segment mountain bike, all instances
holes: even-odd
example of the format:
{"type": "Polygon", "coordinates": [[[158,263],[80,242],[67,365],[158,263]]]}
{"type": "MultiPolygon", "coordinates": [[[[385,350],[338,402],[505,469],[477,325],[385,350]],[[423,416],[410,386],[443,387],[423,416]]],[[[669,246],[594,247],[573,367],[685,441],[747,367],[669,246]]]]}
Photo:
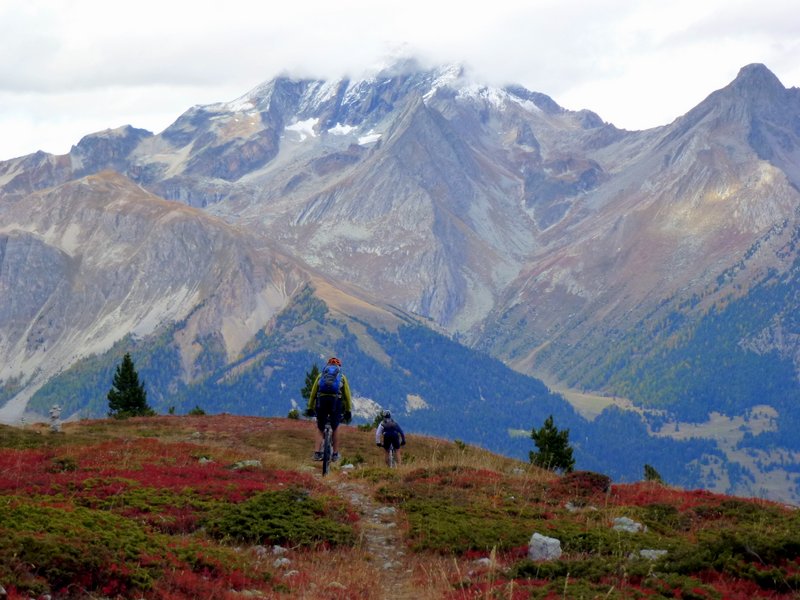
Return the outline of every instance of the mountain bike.
{"type": "Polygon", "coordinates": [[[330,469],[330,464],[332,460],[333,452],[332,438],[333,432],[332,427],[330,422],[330,418],[327,418],[324,426],[323,433],[322,460],[322,474],[323,476],[327,475],[330,469]]]}
{"type": "Polygon", "coordinates": [[[396,447],[393,442],[389,442],[387,446],[385,447],[381,445],[381,447],[385,449],[386,455],[386,463],[388,467],[392,469],[397,468],[399,463],[398,456],[399,446],[396,447]]]}

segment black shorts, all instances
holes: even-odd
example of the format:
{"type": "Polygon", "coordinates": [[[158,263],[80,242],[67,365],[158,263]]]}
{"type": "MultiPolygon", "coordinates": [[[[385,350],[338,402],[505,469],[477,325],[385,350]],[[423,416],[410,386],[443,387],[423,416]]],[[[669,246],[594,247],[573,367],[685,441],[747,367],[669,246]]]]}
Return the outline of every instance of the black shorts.
{"type": "Polygon", "coordinates": [[[401,439],[398,433],[387,433],[383,435],[383,449],[387,450],[392,447],[396,450],[400,448],[401,444],[401,439]]]}
{"type": "Polygon", "coordinates": [[[333,430],[336,430],[341,421],[341,400],[339,396],[322,395],[318,395],[316,399],[316,406],[317,426],[320,431],[324,430],[325,423],[329,419],[333,430]]]}

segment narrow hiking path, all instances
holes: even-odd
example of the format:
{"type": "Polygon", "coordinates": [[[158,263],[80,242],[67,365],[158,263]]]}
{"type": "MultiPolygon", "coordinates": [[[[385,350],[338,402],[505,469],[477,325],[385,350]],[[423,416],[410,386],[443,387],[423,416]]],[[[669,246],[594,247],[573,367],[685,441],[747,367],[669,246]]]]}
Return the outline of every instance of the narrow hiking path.
{"type": "Polygon", "coordinates": [[[375,590],[385,590],[380,597],[384,599],[416,599],[420,596],[413,584],[414,567],[408,558],[398,511],[395,507],[376,502],[368,485],[348,478],[346,474],[340,472],[330,479],[330,485],[337,493],[355,507],[361,518],[361,545],[371,563],[381,573],[381,580],[376,583],[375,590]]]}

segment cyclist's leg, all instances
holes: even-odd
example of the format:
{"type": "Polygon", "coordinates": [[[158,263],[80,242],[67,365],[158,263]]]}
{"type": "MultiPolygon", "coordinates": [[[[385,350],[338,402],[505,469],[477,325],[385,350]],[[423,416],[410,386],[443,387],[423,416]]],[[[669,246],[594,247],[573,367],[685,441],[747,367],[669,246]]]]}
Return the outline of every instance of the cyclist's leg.
{"type": "Polygon", "coordinates": [[[324,442],[324,427],[330,408],[330,403],[324,401],[324,398],[317,398],[316,407],[317,418],[316,427],[317,434],[316,435],[317,440],[315,446],[315,459],[321,460],[321,456],[324,442]]]}
{"type": "Polygon", "coordinates": [[[316,431],[316,439],[314,447],[314,460],[322,460],[322,453],[324,441],[324,435],[322,429],[321,431],[317,426],[316,431]]]}
{"type": "Polygon", "coordinates": [[[384,461],[387,466],[389,465],[389,445],[388,445],[386,437],[384,436],[381,441],[380,445],[384,451],[384,461]]]}
{"type": "Polygon", "coordinates": [[[338,427],[340,423],[342,415],[341,412],[341,400],[337,397],[331,404],[331,411],[330,415],[332,430],[333,431],[332,440],[333,450],[336,455],[339,451],[338,434],[338,427]]]}
{"type": "Polygon", "coordinates": [[[316,429],[316,437],[317,441],[315,447],[316,450],[321,450],[324,439],[323,428],[319,426],[319,420],[316,429]]]}
{"type": "MultiPolygon", "coordinates": [[[[396,448],[395,440],[392,434],[385,435],[384,437],[383,443],[385,451],[385,462],[387,466],[391,466],[390,461],[390,448],[396,448]]],[[[395,451],[395,457],[396,455],[396,449],[395,451]]]]}

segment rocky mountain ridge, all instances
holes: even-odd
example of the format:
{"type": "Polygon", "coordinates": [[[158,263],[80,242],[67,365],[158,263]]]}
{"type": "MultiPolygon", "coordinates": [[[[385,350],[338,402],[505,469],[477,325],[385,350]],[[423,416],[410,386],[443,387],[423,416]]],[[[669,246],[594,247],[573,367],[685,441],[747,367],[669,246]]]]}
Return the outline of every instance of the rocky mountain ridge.
{"type": "MultiPolygon", "coordinates": [[[[507,287],[507,299],[496,312],[511,323],[512,336],[501,337],[501,343],[514,345],[519,333],[513,323],[518,319],[538,323],[518,354],[517,363],[521,368],[535,368],[536,358],[528,352],[544,343],[565,348],[588,336],[587,327],[565,323],[564,304],[574,308],[574,319],[586,321],[590,328],[599,325],[593,315],[602,314],[606,332],[625,328],[655,311],[672,312],[688,301],[697,301],[701,313],[738,288],[747,288],[771,270],[788,274],[796,257],[790,243],[797,230],[798,200],[796,165],[797,132],[788,126],[783,107],[797,115],[798,89],[787,90],[761,65],[746,66],[731,85],[709,96],[703,103],[670,125],[644,134],[621,155],[628,157],[626,165],[614,174],[613,183],[582,198],[581,210],[573,212],[551,235],[562,236],[567,242],[549,245],[547,257],[538,257],[516,283],[507,287]],[[570,338],[559,345],[547,331],[560,324],[570,338]],[[737,280],[718,286],[715,281],[723,275],[737,280]],[[760,158],[770,153],[774,160],[760,158]],[[544,312],[544,318],[532,318],[544,312]]],[[[495,317],[483,331],[502,329],[495,317]]],[[[570,354],[557,353],[557,360],[570,360],[570,354]]]]}

